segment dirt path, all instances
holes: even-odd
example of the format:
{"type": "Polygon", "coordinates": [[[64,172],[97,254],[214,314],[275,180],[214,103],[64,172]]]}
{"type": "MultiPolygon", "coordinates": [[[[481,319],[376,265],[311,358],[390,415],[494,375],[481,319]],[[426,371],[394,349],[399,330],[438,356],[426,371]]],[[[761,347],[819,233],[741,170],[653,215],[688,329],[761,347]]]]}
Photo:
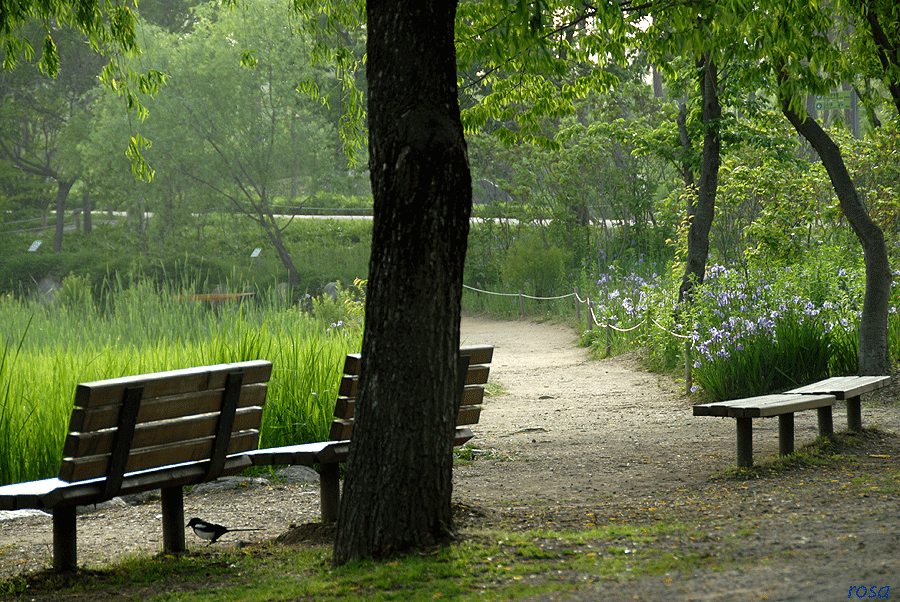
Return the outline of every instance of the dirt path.
{"type": "MultiPolygon", "coordinates": [[[[684,394],[683,383],[642,369],[634,356],[623,356],[599,361],[587,360],[587,349],[577,347],[575,333],[567,327],[547,323],[505,322],[468,316],[462,324],[466,344],[492,344],[496,347],[490,378],[501,385],[504,394],[488,400],[479,425],[476,444],[513,457],[529,457],[530,462],[497,462],[490,471],[474,470],[459,481],[477,497],[481,487],[488,498],[569,500],[614,495],[642,496],[704,484],[710,475],[735,462],[734,420],[693,418],[690,398],[684,394]]],[[[777,453],[777,420],[754,425],[754,454],[761,457],[777,453]]],[[[814,411],[796,415],[796,441],[800,444],[814,439],[818,433],[814,411]]],[[[844,417],[836,412],[835,429],[845,428],[844,417]]]]}
{"type": "MultiPolygon", "coordinates": [[[[607,581],[562,600],[844,600],[852,586],[892,586],[900,591],[900,442],[896,436],[869,435],[847,452],[848,460],[831,466],[793,469],[748,481],[710,481],[710,477],[736,462],[735,424],[732,419],[694,418],[680,382],[642,370],[632,356],[586,362],[586,350],[575,347],[574,332],[561,326],[469,318],[462,323],[467,343],[489,343],[496,346],[491,374],[506,393],[486,402],[476,442],[498,459],[481,460],[456,470],[458,500],[479,502],[490,511],[481,523],[519,529],[560,529],[628,523],[641,525],[673,522],[685,525],[684,533],[665,536],[652,545],[660,554],[707,559],[708,569],[635,579],[607,581]]],[[[863,423],[893,434],[900,428],[896,385],[864,404],[863,423]]],[[[757,460],[777,454],[777,420],[754,423],[754,456],[757,460]]],[[[795,438],[798,447],[817,438],[816,413],[803,411],[795,416],[795,438]]],[[[846,429],[846,414],[841,403],[834,410],[835,431],[846,429]]]]}
{"type": "MultiPolygon", "coordinates": [[[[894,586],[895,598],[900,592],[900,436],[869,435],[847,453],[849,460],[822,467],[794,469],[750,481],[710,481],[710,476],[735,463],[735,427],[732,419],[694,418],[679,382],[642,370],[633,356],[590,362],[571,329],[549,323],[507,322],[468,316],[462,322],[463,343],[495,345],[490,379],[502,387],[502,394],[488,398],[477,429],[475,460],[454,470],[454,500],[462,509],[461,528],[500,527],[514,530],[584,528],[594,525],[669,523],[683,524],[685,529],[644,544],[663,554],[704,559],[705,569],[635,579],[611,578],[564,600],[842,600],[852,585],[894,586]]],[[[317,485],[260,481],[245,483],[239,494],[197,488],[185,497],[186,517],[198,516],[234,527],[264,527],[250,537],[255,541],[273,538],[293,524],[313,523],[318,517],[317,485]]],[[[140,503],[114,504],[79,516],[79,562],[90,565],[102,564],[124,552],[157,551],[160,545],[158,500],[145,498],[140,503]]],[[[48,515],[13,518],[0,512],[0,579],[51,564],[51,524],[48,515]]],[[[895,386],[863,406],[863,423],[891,433],[900,430],[900,407],[895,386]]],[[[777,453],[777,420],[763,420],[754,425],[754,456],[758,459],[777,453]]],[[[817,437],[815,412],[796,415],[797,447],[817,437]]],[[[835,407],[835,430],[847,428],[842,405],[835,407]]],[[[189,533],[189,546],[199,545],[189,533]]]]}

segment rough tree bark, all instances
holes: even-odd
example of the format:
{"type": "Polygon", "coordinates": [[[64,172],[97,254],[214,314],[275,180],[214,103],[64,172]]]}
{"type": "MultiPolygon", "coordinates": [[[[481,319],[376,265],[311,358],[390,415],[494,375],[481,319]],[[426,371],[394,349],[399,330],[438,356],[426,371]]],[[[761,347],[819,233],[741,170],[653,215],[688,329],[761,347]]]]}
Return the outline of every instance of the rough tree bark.
{"type": "Polygon", "coordinates": [[[459,401],[456,380],[463,270],[471,207],[471,180],[457,97],[454,38],[455,0],[369,0],[367,7],[370,172],[374,197],[374,221],[356,422],[345,474],[334,557],[337,564],[363,557],[383,558],[444,539],[452,526],[451,500],[452,436],[459,401]]]}
{"type": "Polygon", "coordinates": [[[85,234],[92,234],[92,206],[89,187],[85,182],[82,193],[83,230],[85,234]]]}
{"type": "MultiPolygon", "coordinates": [[[[816,121],[807,115],[802,117],[791,107],[791,98],[781,93],[780,100],[783,113],[799,134],[804,137],[818,154],[829,175],[843,213],[860,241],[864,251],[866,270],[866,289],[860,321],[858,371],[859,375],[890,375],[890,361],[887,328],[890,295],[891,273],[884,236],[880,227],[871,220],[862,203],[844,162],[840,149],[816,121]]],[[[779,83],[783,84],[788,77],[783,71],[779,76],[779,83]]]]}
{"type": "MultiPolygon", "coordinates": [[[[681,170],[682,176],[686,189],[692,190],[695,186],[695,179],[691,156],[693,152],[693,146],[687,128],[687,110],[686,101],[683,99],[678,101],[679,111],[676,121],[681,149],[681,170]]],[[[694,211],[693,200],[688,203],[687,211],[688,219],[692,216],[694,211]]]]}
{"type": "Polygon", "coordinates": [[[714,216],[720,161],[721,142],[719,137],[718,122],[721,116],[721,109],[718,92],[718,75],[716,65],[710,54],[706,53],[699,63],[699,79],[701,95],[704,136],[700,175],[696,190],[696,198],[692,206],[688,207],[689,224],[688,239],[688,254],[683,279],[679,291],[678,303],[689,300],[693,287],[703,282],[709,249],[709,234],[714,216]]]}
{"type": "Polygon", "coordinates": [[[56,217],[54,235],[53,250],[56,254],[62,251],[62,245],[64,230],[65,208],[69,193],[75,182],[74,180],[57,178],[57,194],[55,204],[56,217]]]}

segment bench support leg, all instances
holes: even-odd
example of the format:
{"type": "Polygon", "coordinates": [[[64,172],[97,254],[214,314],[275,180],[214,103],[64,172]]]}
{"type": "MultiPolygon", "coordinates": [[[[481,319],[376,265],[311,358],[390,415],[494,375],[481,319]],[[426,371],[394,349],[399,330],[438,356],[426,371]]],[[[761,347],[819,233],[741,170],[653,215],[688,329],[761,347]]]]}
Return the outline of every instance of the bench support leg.
{"type": "Polygon", "coordinates": [[[52,511],[53,523],[53,567],[55,571],[74,570],[77,566],[77,542],[76,519],[76,505],[56,508],[52,511]]]}
{"type": "Polygon", "coordinates": [[[784,456],[792,454],[794,450],[794,413],[783,414],[778,416],[779,424],[779,455],[784,456]]]}
{"type": "Polygon", "coordinates": [[[337,522],[338,518],[340,499],[340,488],[339,475],[340,463],[325,463],[320,465],[320,496],[321,516],[323,523],[330,523],[337,522]]]}
{"type": "Polygon", "coordinates": [[[736,417],[737,433],[737,463],[738,467],[751,467],[753,462],[752,459],[752,419],[745,417],[736,417]]]}
{"type": "Polygon", "coordinates": [[[847,422],[849,430],[857,431],[862,430],[861,405],[861,400],[859,396],[846,399],[847,409],[847,422]]]}
{"type": "Polygon", "coordinates": [[[183,487],[179,486],[161,488],[162,528],[163,532],[163,548],[164,552],[180,553],[186,551],[185,526],[183,499],[183,487]]]}
{"type": "Polygon", "coordinates": [[[817,408],[819,436],[824,437],[832,435],[834,431],[833,426],[832,406],[827,406],[823,407],[817,408]]]}

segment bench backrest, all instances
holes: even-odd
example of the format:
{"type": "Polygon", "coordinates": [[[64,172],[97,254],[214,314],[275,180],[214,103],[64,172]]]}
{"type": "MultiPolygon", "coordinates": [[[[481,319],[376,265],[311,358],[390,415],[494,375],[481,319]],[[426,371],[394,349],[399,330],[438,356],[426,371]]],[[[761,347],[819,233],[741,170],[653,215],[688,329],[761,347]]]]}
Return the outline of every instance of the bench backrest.
{"type": "MultiPolygon", "coordinates": [[[[460,347],[460,358],[468,357],[468,367],[466,372],[463,393],[459,412],[456,423],[457,433],[455,444],[459,444],[472,437],[471,433],[465,426],[478,423],[484,396],[484,386],[488,380],[490,363],[492,359],[493,347],[489,346],[460,347]]],[[[343,376],[340,387],[329,437],[332,441],[348,440],[352,435],[361,359],[361,354],[351,354],[346,357],[343,376]]]]}
{"type": "Polygon", "coordinates": [[[273,365],[268,360],[230,363],[89,382],[78,385],[59,475],[61,481],[76,482],[105,477],[108,494],[115,495],[125,474],[203,461],[210,462],[202,481],[220,477],[227,458],[258,447],[260,423],[273,365]]]}

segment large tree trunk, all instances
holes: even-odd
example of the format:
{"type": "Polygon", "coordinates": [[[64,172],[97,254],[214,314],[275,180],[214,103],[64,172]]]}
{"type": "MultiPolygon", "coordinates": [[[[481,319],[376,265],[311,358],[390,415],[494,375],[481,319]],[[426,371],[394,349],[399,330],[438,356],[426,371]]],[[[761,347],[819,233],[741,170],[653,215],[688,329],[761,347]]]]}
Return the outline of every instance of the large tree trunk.
{"type": "MultiPolygon", "coordinates": [[[[693,146],[687,128],[687,113],[686,100],[684,99],[678,101],[679,111],[676,121],[681,149],[681,171],[686,190],[693,190],[695,186],[695,177],[691,157],[693,153],[693,146]]],[[[693,214],[694,208],[693,200],[688,202],[687,213],[689,220],[693,214]]]]}
{"type": "MultiPolygon", "coordinates": [[[[852,180],[846,168],[840,149],[816,121],[808,116],[801,117],[791,107],[791,98],[781,95],[782,112],[795,128],[810,144],[818,154],[829,175],[843,212],[862,245],[864,251],[866,270],[866,289],[860,321],[859,342],[859,375],[890,375],[890,361],[887,330],[887,324],[890,296],[891,273],[883,231],[870,218],[860,200],[852,180]]],[[[787,77],[782,74],[781,80],[787,77]]]]}
{"type": "Polygon", "coordinates": [[[55,235],[54,233],[53,251],[57,253],[61,252],[64,229],[65,211],[65,207],[69,192],[74,185],[74,181],[59,179],[57,181],[57,194],[55,204],[56,212],[55,235]]]}
{"type": "Polygon", "coordinates": [[[84,225],[83,230],[85,234],[92,234],[92,206],[88,184],[84,183],[82,195],[82,205],[83,221],[84,225]]]}
{"type": "Polygon", "coordinates": [[[679,303],[689,300],[693,287],[703,283],[709,248],[709,234],[714,216],[720,161],[721,143],[718,128],[718,121],[721,116],[721,109],[718,93],[718,75],[715,63],[708,52],[700,63],[700,83],[704,132],[704,139],[700,175],[694,204],[689,209],[688,254],[683,279],[679,291],[679,303]]]}
{"type": "Polygon", "coordinates": [[[370,172],[374,197],[374,221],[356,421],[345,476],[334,558],[338,564],[357,558],[388,556],[444,539],[452,525],[451,500],[452,439],[459,400],[456,380],[463,270],[471,207],[471,181],[458,106],[454,38],[455,0],[371,0],[367,3],[370,172]]]}
{"type": "Polygon", "coordinates": [[[283,266],[288,273],[289,284],[293,287],[300,285],[300,277],[290,253],[285,246],[281,231],[268,202],[258,204],[258,211],[256,221],[262,226],[267,238],[275,249],[283,266]]]}

